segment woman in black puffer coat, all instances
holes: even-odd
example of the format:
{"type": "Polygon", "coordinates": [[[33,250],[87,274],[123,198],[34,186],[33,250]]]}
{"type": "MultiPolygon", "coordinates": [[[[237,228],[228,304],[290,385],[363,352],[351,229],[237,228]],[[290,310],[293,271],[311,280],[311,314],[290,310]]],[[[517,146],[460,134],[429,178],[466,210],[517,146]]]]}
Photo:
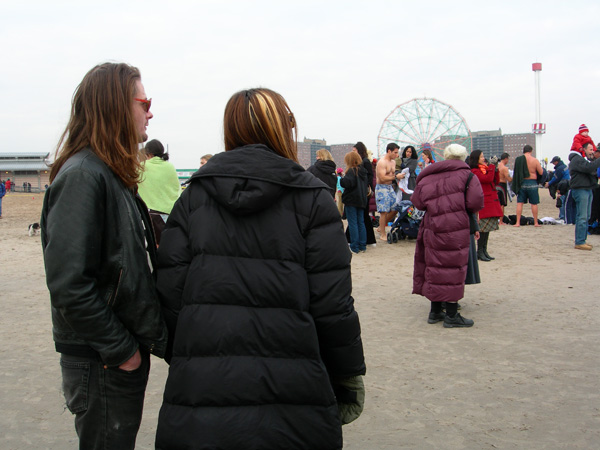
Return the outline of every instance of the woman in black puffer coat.
{"type": "Polygon", "coordinates": [[[359,321],[351,294],[350,252],[345,240],[339,214],[324,185],[297,164],[293,116],[281,95],[267,89],[252,89],[236,93],[227,103],[224,120],[225,152],[215,155],[193,176],[169,217],[159,249],[158,288],[170,336],[167,358],[170,368],[157,428],[156,448],[163,449],[338,449],[342,447],[341,425],[360,415],[361,385],[365,368],[359,321]]]}
{"type": "Polygon", "coordinates": [[[330,152],[325,149],[321,149],[316,152],[316,161],[314,165],[311,166],[306,170],[322,181],[330,188],[331,195],[335,198],[335,195],[337,184],[336,165],[330,152]]]}

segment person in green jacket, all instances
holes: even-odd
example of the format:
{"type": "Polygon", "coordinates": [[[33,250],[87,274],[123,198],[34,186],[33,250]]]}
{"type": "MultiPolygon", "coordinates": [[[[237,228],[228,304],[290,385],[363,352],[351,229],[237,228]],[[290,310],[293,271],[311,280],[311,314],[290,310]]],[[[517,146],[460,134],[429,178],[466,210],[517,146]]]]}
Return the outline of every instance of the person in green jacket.
{"type": "Polygon", "coordinates": [[[169,154],[165,153],[163,145],[159,140],[153,139],[147,143],[143,151],[147,160],[142,163],[142,171],[138,188],[138,193],[148,207],[150,214],[156,238],[157,245],[160,244],[160,238],[169,214],[170,214],[174,204],[180,196],[181,188],[175,167],[168,162],[169,154]]]}

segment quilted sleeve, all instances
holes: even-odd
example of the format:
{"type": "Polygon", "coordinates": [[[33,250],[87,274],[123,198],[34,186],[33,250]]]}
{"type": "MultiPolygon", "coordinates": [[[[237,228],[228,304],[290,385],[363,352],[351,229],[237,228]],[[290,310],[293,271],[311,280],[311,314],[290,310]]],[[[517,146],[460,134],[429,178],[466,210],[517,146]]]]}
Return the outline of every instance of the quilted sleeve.
{"type": "Polygon", "coordinates": [[[365,374],[366,370],[363,351],[359,318],[354,306],[354,300],[352,296],[351,265],[350,267],[351,256],[338,211],[325,191],[319,191],[313,207],[306,234],[306,256],[305,267],[307,272],[310,292],[310,311],[316,325],[321,355],[331,377],[348,377],[365,374]]]}
{"type": "Polygon", "coordinates": [[[168,330],[168,341],[165,359],[170,364],[178,316],[182,306],[183,291],[192,256],[188,241],[189,195],[192,189],[188,188],[174,205],[165,228],[162,233],[160,245],[158,251],[157,286],[163,314],[168,330]]]}

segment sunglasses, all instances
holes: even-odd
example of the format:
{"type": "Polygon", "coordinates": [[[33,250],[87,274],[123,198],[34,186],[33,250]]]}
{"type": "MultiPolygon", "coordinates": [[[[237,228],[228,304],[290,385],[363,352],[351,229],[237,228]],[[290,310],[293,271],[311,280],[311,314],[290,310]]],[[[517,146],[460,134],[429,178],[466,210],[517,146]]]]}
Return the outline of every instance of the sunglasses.
{"type": "Polygon", "coordinates": [[[143,107],[146,113],[149,112],[151,105],[152,101],[151,97],[150,99],[144,99],[134,98],[134,100],[139,102],[143,103],[143,107]]]}

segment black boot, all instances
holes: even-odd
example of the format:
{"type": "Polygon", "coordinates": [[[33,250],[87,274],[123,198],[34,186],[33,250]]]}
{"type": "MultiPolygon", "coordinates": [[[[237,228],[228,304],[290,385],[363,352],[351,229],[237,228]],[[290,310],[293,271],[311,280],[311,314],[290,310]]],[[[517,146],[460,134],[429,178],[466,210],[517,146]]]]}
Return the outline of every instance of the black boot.
{"type": "Polygon", "coordinates": [[[487,249],[489,238],[489,232],[484,232],[486,233],[480,233],[481,235],[480,240],[483,240],[482,244],[483,254],[490,260],[496,259],[488,254],[487,249]]]}
{"type": "Polygon", "coordinates": [[[487,241],[487,237],[488,233],[480,233],[480,237],[478,241],[477,242],[477,256],[478,260],[483,261],[491,261],[491,259],[487,257],[485,253],[484,252],[484,240],[487,241]]]}
{"type": "Polygon", "coordinates": [[[457,312],[458,308],[458,303],[454,303],[448,302],[446,311],[447,311],[446,315],[444,318],[444,328],[465,327],[470,327],[474,325],[474,321],[465,318],[461,316],[461,314],[457,312]]]}
{"type": "Polygon", "coordinates": [[[440,321],[443,321],[445,317],[445,313],[443,312],[441,303],[439,302],[431,302],[431,309],[428,318],[428,323],[430,324],[434,324],[440,321]]]}

